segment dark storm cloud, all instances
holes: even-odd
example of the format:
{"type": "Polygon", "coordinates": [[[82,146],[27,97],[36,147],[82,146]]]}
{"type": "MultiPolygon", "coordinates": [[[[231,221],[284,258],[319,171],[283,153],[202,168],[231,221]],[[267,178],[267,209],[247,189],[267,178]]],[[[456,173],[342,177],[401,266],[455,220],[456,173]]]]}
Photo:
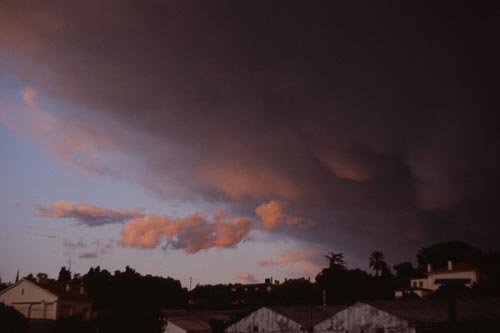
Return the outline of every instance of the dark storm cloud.
{"type": "Polygon", "coordinates": [[[0,15],[0,51],[5,64],[38,90],[115,120],[141,137],[116,134],[127,153],[143,161],[144,170],[135,180],[165,196],[174,194],[186,198],[231,202],[236,210],[244,210],[270,200],[284,200],[320,225],[317,229],[297,232],[296,237],[318,240],[354,251],[378,247],[393,251],[401,247],[415,249],[427,242],[458,237],[489,247],[500,238],[494,208],[498,203],[495,193],[499,183],[498,60],[499,4],[492,2],[466,6],[453,1],[449,4],[322,2],[307,3],[273,2],[134,2],[117,1],[77,3],[4,2],[0,15]]]}

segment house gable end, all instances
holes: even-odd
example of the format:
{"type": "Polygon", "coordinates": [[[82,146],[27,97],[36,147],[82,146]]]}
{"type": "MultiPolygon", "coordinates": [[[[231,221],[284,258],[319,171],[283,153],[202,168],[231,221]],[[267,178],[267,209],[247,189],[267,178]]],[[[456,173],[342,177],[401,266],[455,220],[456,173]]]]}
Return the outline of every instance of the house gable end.
{"type": "Polygon", "coordinates": [[[23,279],[6,289],[0,292],[0,302],[7,304],[24,303],[41,302],[42,300],[46,302],[54,302],[58,300],[58,296],[30,281],[26,279],[23,279]]]}

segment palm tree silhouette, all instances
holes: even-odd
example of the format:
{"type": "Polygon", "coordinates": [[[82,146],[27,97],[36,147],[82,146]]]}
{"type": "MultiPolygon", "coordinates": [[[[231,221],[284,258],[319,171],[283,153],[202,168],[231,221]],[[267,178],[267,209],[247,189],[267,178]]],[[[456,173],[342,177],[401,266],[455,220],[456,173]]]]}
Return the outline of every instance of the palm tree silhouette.
{"type": "Polygon", "coordinates": [[[375,272],[375,276],[379,276],[383,269],[387,267],[385,260],[384,254],[380,251],[373,251],[370,256],[369,259],[369,265],[375,272]]]}

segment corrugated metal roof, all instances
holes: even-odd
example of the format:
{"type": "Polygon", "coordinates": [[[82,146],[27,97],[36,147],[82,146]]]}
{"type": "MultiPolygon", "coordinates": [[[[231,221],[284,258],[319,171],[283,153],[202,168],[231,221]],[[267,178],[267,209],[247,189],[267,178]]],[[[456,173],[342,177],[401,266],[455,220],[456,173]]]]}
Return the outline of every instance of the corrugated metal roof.
{"type": "Polygon", "coordinates": [[[339,312],[345,309],[347,306],[273,306],[267,308],[286,317],[296,322],[305,328],[310,329],[317,324],[339,312]]]}
{"type": "Polygon", "coordinates": [[[239,319],[248,313],[248,310],[238,310],[216,311],[190,311],[174,309],[170,310],[164,310],[163,312],[168,321],[182,328],[188,332],[194,332],[198,333],[207,332],[211,332],[210,321],[214,320],[226,323],[231,323],[239,319]]]}
{"type": "MultiPolygon", "coordinates": [[[[437,323],[446,323],[449,319],[449,300],[445,299],[437,299],[433,300],[405,300],[379,301],[365,302],[374,307],[415,323],[426,323],[430,324],[437,323]]],[[[500,322],[500,298],[462,298],[456,300],[456,318],[457,322],[500,322]]]]}
{"type": "Polygon", "coordinates": [[[167,324],[172,323],[188,332],[197,332],[199,333],[204,332],[208,333],[211,332],[211,327],[209,323],[205,320],[197,317],[182,316],[180,317],[170,317],[167,324]]]}

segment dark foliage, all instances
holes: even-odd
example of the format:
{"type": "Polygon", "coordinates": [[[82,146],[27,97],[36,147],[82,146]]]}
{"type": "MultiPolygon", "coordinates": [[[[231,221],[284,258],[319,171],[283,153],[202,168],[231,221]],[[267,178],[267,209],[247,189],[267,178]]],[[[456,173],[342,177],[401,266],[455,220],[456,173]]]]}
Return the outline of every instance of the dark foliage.
{"type": "Polygon", "coordinates": [[[484,256],[481,250],[474,247],[464,242],[456,241],[449,241],[451,242],[446,242],[435,244],[429,247],[425,247],[420,250],[417,255],[417,259],[419,267],[422,271],[425,271],[425,267],[428,263],[432,264],[434,268],[446,266],[448,260],[452,260],[454,262],[464,262],[474,264],[481,264],[483,260],[484,256]]]}
{"type": "Polygon", "coordinates": [[[3,303],[0,303],[0,328],[2,332],[7,333],[22,333],[26,332],[27,328],[28,321],[22,314],[12,307],[4,305],[3,303]]]}
{"type": "Polygon", "coordinates": [[[396,276],[396,284],[398,288],[406,287],[410,285],[410,279],[416,276],[420,273],[416,268],[414,268],[412,263],[410,262],[403,262],[393,266],[396,276]]]}
{"type": "Polygon", "coordinates": [[[93,326],[91,322],[85,320],[79,316],[71,316],[69,317],[64,317],[56,319],[55,326],[53,332],[56,333],[93,333],[97,330],[93,326]]]}
{"type": "Polygon", "coordinates": [[[100,332],[105,333],[119,332],[124,333],[158,333],[163,331],[164,319],[161,310],[167,308],[183,307],[186,301],[187,290],[183,289],[179,281],[169,278],[156,277],[149,275],[143,276],[127,266],[124,272],[116,271],[113,276],[106,270],[101,270],[100,267],[92,268],[82,278],[85,285],[94,304],[94,309],[98,315],[97,324],[100,332]]]}
{"type": "Polygon", "coordinates": [[[69,282],[71,279],[71,273],[70,271],[65,268],[67,267],[62,266],[58,275],[58,282],[69,282]]]}

